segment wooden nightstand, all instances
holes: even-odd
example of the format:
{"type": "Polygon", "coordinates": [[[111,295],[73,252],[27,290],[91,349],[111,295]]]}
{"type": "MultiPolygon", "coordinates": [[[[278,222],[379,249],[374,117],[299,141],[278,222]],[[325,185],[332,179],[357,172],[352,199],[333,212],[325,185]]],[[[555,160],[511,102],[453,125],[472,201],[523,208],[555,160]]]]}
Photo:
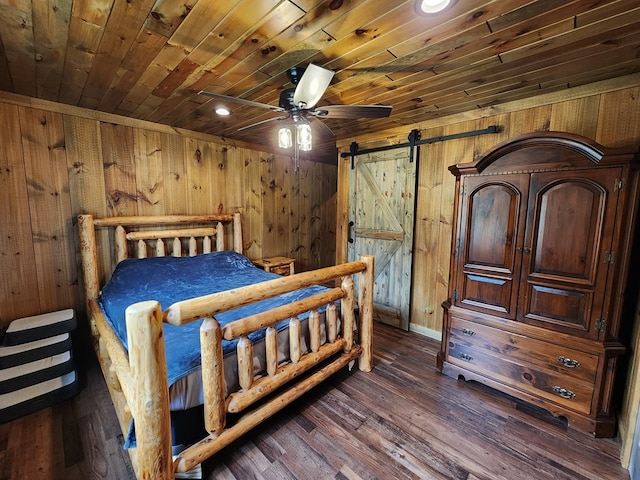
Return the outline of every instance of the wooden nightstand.
{"type": "Polygon", "coordinates": [[[258,260],[254,260],[253,263],[257,266],[264,269],[265,271],[274,273],[282,275],[290,275],[294,274],[294,267],[295,259],[281,256],[277,256],[275,257],[270,257],[258,260]]]}

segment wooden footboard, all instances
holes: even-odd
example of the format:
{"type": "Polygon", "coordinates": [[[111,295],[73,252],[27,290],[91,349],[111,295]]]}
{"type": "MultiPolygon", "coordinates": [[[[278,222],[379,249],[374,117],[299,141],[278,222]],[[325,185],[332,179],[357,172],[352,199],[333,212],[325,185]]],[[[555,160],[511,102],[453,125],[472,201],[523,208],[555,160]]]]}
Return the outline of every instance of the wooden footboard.
{"type": "MultiPolygon", "coordinates": [[[[85,289],[98,356],[125,435],[131,418],[135,418],[137,447],[129,450],[138,479],[173,479],[175,472],[186,472],[260,423],[345,366],[357,360],[361,370],[368,371],[372,369],[372,307],[374,258],[367,255],[358,261],[276,279],[250,286],[178,302],[162,312],[157,301],[138,302],[126,309],[126,321],[129,349],[127,353],[110,327],[96,301],[99,291],[95,223],[111,227],[125,223],[140,225],[133,216],[124,222],[113,219],[94,220],[91,216],[81,216],[79,220],[85,289]],[[205,427],[210,435],[185,450],[173,462],[171,452],[170,401],[162,322],[180,325],[201,318],[201,359],[204,394],[205,427]],[[327,284],[331,282],[339,286],[299,301],[242,318],[221,327],[215,316],[228,310],[316,284],[327,284]],[[240,391],[225,394],[222,341],[236,340],[240,391]],[[254,353],[249,333],[266,328],[265,375],[254,379],[254,353]],[[277,353],[275,324],[289,320],[289,361],[283,364],[277,353]],[[303,353],[299,316],[309,311],[309,350],[303,353]],[[325,308],[326,342],[322,342],[319,310],[325,308]],[[227,424],[228,413],[238,413],[233,424],[227,424]]],[[[189,235],[181,230],[162,230],[159,235],[115,233],[117,251],[127,251],[126,243],[117,238],[138,242],[141,237],[150,238],[189,235]]],[[[187,220],[172,215],[172,223],[194,223],[194,216],[187,220]]],[[[239,228],[239,216],[223,217],[239,228]]],[[[234,247],[242,244],[239,235],[234,234],[234,247]]],[[[139,252],[146,252],[148,247],[138,246],[139,252]]],[[[199,232],[210,237],[211,229],[199,232]]],[[[217,239],[224,234],[216,227],[217,239]]],[[[189,237],[188,243],[193,246],[197,241],[189,237]]],[[[164,246],[155,249],[164,255],[164,246]]],[[[180,248],[178,239],[173,254],[180,248]]],[[[118,253],[118,259],[125,258],[126,254],[118,253]]],[[[218,221],[215,215],[207,220],[218,221]]]]}

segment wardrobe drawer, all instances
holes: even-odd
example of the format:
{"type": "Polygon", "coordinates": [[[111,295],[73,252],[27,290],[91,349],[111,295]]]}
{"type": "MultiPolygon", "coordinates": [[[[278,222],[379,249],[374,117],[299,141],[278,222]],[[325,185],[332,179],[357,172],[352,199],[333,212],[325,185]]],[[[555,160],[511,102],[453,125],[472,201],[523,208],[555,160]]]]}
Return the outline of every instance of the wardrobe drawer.
{"type": "Polygon", "coordinates": [[[542,341],[510,333],[458,319],[452,318],[447,349],[447,361],[501,383],[582,413],[589,414],[594,390],[595,370],[598,357],[569,349],[573,357],[565,357],[562,362],[557,359],[557,349],[561,347],[542,341]]]}
{"type": "Polygon", "coordinates": [[[599,358],[598,355],[584,352],[560,345],[536,339],[452,317],[450,327],[449,339],[459,344],[470,345],[486,350],[492,354],[515,361],[522,364],[531,365],[559,375],[565,375],[575,379],[591,383],[595,382],[599,358]]]}

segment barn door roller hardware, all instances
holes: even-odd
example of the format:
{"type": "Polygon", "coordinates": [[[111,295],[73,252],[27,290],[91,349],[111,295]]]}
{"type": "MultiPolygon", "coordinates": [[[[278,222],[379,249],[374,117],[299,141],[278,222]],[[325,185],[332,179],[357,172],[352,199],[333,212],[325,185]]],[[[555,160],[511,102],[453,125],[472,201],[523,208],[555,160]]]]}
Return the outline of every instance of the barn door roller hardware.
{"type": "Polygon", "coordinates": [[[420,139],[420,131],[416,129],[412,130],[408,136],[408,143],[390,145],[386,146],[360,150],[356,141],[350,144],[349,152],[342,152],[340,157],[344,158],[351,157],[351,169],[354,169],[355,156],[364,154],[390,150],[400,148],[410,147],[410,152],[409,161],[413,162],[415,155],[415,147],[420,145],[473,136],[496,133],[500,132],[500,127],[493,125],[484,129],[471,131],[448,135],[434,137],[426,139],[420,139]]]}

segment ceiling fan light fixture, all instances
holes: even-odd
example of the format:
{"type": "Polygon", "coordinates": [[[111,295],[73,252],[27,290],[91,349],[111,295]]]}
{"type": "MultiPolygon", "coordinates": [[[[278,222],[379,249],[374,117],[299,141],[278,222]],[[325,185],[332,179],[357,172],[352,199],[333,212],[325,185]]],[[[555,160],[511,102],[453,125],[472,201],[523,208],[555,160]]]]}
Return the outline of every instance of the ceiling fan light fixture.
{"type": "Polygon", "coordinates": [[[291,148],[293,144],[292,139],[292,133],[290,127],[281,127],[278,131],[278,146],[281,148],[291,148]]]}
{"type": "Polygon", "coordinates": [[[423,16],[427,16],[437,14],[442,12],[453,6],[457,0],[415,0],[415,10],[417,14],[423,16]]]}
{"type": "Polygon", "coordinates": [[[312,134],[310,125],[307,123],[301,123],[296,125],[296,140],[300,151],[312,151],[312,134]]]}

